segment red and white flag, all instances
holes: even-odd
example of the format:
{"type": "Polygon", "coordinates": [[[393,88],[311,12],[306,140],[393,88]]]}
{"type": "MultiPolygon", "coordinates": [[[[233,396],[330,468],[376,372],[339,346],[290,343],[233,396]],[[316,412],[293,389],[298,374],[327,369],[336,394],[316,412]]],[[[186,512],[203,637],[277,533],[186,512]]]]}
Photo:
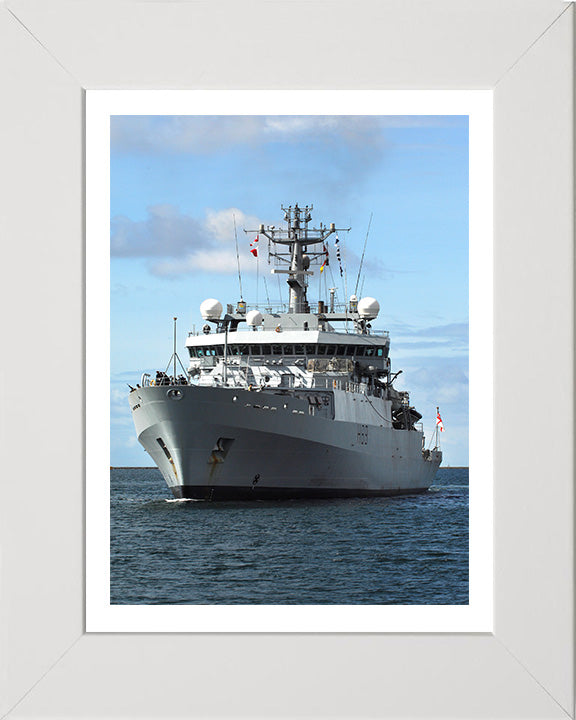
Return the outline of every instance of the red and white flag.
{"type": "Polygon", "coordinates": [[[258,248],[259,236],[255,236],[257,237],[250,243],[250,251],[254,257],[258,257],[258,248]]]}
{"type": "Polygon", "coordinates": [[[439,408],[437,408],[436,426],[437,426],[440,431],[440,432],[444,432],[444,428],[442,420],[439,412],[439,408]]]}

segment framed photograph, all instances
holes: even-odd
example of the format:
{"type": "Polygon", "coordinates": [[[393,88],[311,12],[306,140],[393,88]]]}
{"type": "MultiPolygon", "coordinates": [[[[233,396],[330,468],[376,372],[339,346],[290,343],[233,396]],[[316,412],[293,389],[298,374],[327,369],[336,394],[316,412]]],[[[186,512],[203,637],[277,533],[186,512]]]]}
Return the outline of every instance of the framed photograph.
{"type": "MultiPolygon", "coordinates": [[[[8,61],[3,64],[2,85],[6,100],[2,185],[6,238],[5,320],[19,364],[4,363],[0,424],[5,445],[5,511],[2,525],[3,713],[4,717],[275,715],[367,717],[573,717],[573,305],[573,5],[547,0],[526,5],[425,2],[406,7],[367,1],[354,11],[339,1],[307,5],[305,15],[294,14],[294,3],[239,4],[50,2],[12,1],[0,8],[0,38],[8,61]],[[84,403],[107,405],[110,365],[107,338],[108,271],[109,213],[95,212],[103,179],[92,173],[96,156],[105,171],[111,152],[103,117],[226,116],[247,115],[231,97],[286,97],[297,87],[317,98],[309,113],[288,112],[281,99],[270,114],[262,108],[251,116],[343,116],[341,90],[380,102],[378,108],[360,105],[354,116],[423,116],[422,95],[444,99],[444,110],[429,115],[482,117],[489,139],[493,115],[493,137],[479,154],[470,144],[470,167],[493,169],[493,202],[471,189],[471,232],[486,233],[471,244],[471,296],[490,321],[471,334],[471,357],[479,359],[476,402],[471,393],[471,449],[482,435],[469,463],[487,477],[471,508],[482,508],[470,528],[470,603],[460,606],[343,607],[334,605],[295,607],[291,619],[267,606],[240,608],[248,613],[224,618],[222,605],[158,606],[153,622],[147,604],[110,604],[108,547],[110,496],[97,482],[108,483],[107,420],[84,403]],[[294,24],[288,52],[269,54],[271,39],[294,24]],[[177,107],[175,87],[203,100],[203,109],[177,107]],[[448,104],[464,88],[483,103],[460,110],[448,104]],[[190,676],[189,693],[165,693],[181,670],[190,676]],[[404,96],[396,110],[385,106],[385,95],[404,96]],[[93,279],[103,278],[100,296],[93,279]]],[[[275,221],[254,210],[257,220],[275,221]]]]}
{"type": "Polygon", "coordinates": [[[96,385],[87,395],[87,631],[308,631],[321,632],[492,631],[492,437],[491,370],[482,359],[491,354],[492,202],[492,98],[490,93],[326,92],[87,92],[87,375],[111,364],[111,404],[96,385]],[[281,204],[290,230],[283,233],[282,222],[263,224],[255,206],[269,196],[268,213],[277,205],[272,196],[298,188],[317,195],[315,204],[281,204]],[[204,298],[216,285],[223,300],[237,298],[227,311],[232,330],[205,313],[204,325],[195,307],[224,305],[204,298]],[[372,227],[373,258],[366,252],[371,228],[359,236],[344,226],[359,223],[358,207],[370,201],[379,209],[363,217],[372,227]],[[162,337],[162,319],[173,333],[167,369],[152,328],[162,337]],[[293,272],[291,241],[302,224],[302,275],[293,272]],[[135,372],[142,350],[157,355],[163,369],[135,372]],[[323,207],[352,219],[337,226],[311,218],[323,207]],[[471,408],[471,511],[468,517],[468,374],[471,408]],[[230,187],[244,187],[238,207],[221,204],[230,187]],[[199,321],[178,334],[174,302],[180,316],[199,321]],[[394,354],[394,339],[376,323],[390,322],[401,338],[394,354]],[[454,428],[445,442],[438,402],[454,428]],[[382,299],[382,321],[378,301],[361,290],[365,280],[382,299]],[[470,344],[479,351],[468,361],[468,297],[470,288],[470,344]],[[423,385],[408,397],[411,375],[423,385]],[[147,418],[160,401],[162,421],[147,418]],[[110,523],[93,510],[110,506],[110,523]],[[102,301],[109,274],[111,306],[102,301]],[[153,470],[137,467],[157,463],[166,482],[153,470]],[[100,238],[111,227],[110,249],[100,238]],[[301,296],[290,290],[302,276],[301,296]],[[259,552],[266,525],[266,557],[259,552]],[[473,272],[468,283],[468,244],[473,272]],[[282,533],[288,512],[290,535],[282,533]],[[415,417],[403,421],[408,406],[415,417]]]}

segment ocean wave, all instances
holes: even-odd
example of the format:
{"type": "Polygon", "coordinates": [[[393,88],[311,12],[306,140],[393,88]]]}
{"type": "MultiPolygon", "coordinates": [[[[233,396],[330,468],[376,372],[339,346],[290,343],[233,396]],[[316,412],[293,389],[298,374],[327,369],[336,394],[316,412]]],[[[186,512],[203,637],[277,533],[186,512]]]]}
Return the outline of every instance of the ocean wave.
{"type": "Polygon", "coordinates": [[[203,502],[205,501],[201,499],[187,498],[175,498],[171,499],[164,499],[164,502],[169,503],[178,503],[199,502],[203,502]]]}

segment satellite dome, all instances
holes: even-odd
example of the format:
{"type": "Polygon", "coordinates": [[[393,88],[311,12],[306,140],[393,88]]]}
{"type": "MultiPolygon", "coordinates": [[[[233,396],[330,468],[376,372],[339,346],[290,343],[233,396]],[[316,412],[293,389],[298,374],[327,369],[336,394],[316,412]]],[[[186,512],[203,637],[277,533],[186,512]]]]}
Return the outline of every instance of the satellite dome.
{"type": "Polygon", "coordinates": [[[261,325],[263,321],[263,317],[261,313],[257,310],[253,310],[248,312],[246,316],[246,320],[247,324],[254,327],[261,325]]]}
{"type": "Polygon", "coordinates": [[[219,320],[221,316],[223,308],[222,304],[218,300],[211,298],[203,301],[200,306],[200,311],[201,315],[204,320],[219,320]]]}
{"type": "Polygon", "coordinates": [[[364,319],[369,320],[376,318],[378,316],[380,309],[379,302],[375,299],[370,297],[366,297],[361,299],[358,303],[358,312],[360,316],[364,319]]]}

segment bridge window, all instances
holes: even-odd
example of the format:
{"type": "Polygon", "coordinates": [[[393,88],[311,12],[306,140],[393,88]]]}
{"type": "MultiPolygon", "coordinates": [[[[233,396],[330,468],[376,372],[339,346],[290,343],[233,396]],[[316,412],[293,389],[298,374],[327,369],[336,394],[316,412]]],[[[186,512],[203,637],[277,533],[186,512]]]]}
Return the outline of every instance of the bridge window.
{"type": "Polygon", "coordinates": [[[325,345],[319,345],[318,348],[318,354],[321,355],[326,355],[327,353],[327,346],[325,345]]]}
{"type": "Polygon", "coordinates": [[[365,353],[365,347],[363,346],[360,346],[356,347],[356,356],[359,357],[363,357],[365,353]]]}
{"type": "Polygon", "coordinates": [[[305,345],[305,351],[307,355],[314,355],[318,353],[318,348],[316,347],[318,346],[306,344],[308,345],[305,345]]]}
{"type": "Polygon", "coordinates": [[[254,356],[254,355],[258,356],[262,354],[260,345],[250,345],[250,354],[254,356]]]}
{"type": "Polygon", "coordinates": [[[280,345],[272,345],[272,354],[275,355],[282,355],[282,346],[280,345]]]}
{"type": "Polygon", "coordinates": [[[197,356],[196,348],[190,347],[189,348],[188,347],[189,351],[190,358],[196,358],[197,356]]]}
{"type": "Polygon", "coordinates": [[[264,344],[263,346],[262,344],[262,354],[265,355],[270,355],[271,353],[271,346],[269,345],[264,344]]]}
{"type": "Polygon", "coordinates": [[[294,354],[297,355],[303,355],[304,353],[304,346],[299,344],[296,344],[294,347],[294,354]]]}
{"type": "Polygon", "coordinates": [[[348,345],[346,348],[346,356],[352,356],[354,355],[355,347],[352,345],[348,345]]]}

